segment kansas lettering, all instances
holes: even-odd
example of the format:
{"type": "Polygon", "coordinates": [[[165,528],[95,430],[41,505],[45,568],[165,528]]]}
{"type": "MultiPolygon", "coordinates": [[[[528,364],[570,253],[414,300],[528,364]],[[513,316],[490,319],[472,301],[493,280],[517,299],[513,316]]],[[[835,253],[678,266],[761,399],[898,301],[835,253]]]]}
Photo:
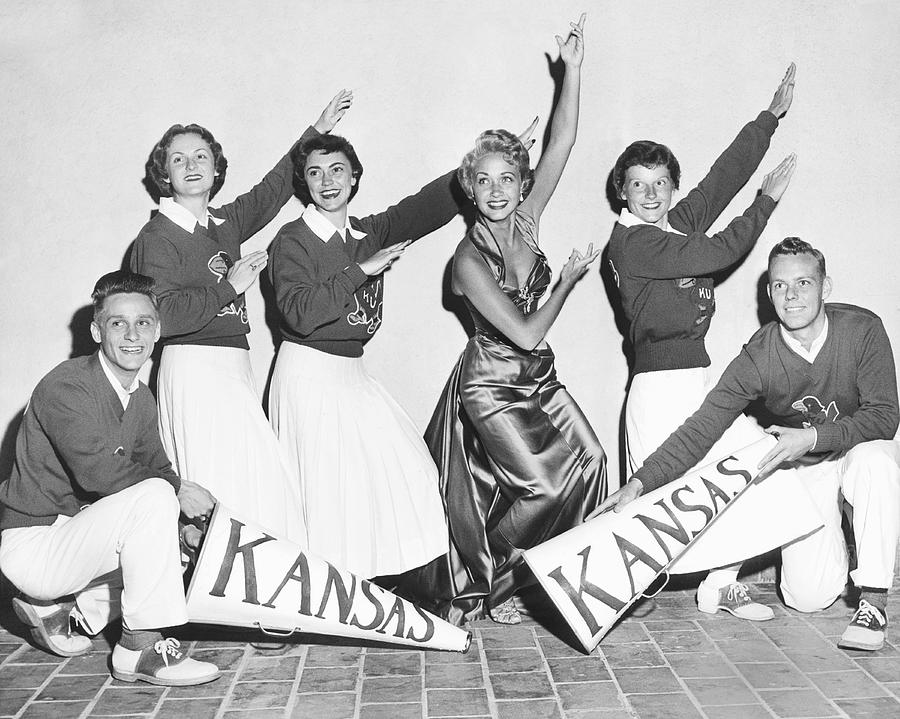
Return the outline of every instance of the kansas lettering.
{"type": "Polygon", "coordinates": [[[648,508],[632,516],[626,525],[604,537],[592,537],[586,531],[577,534],[584,541],[561,558],[545,575],[558,587],[583,621],[592,637],[607,629],[611,619],[627,607],[628,603],[677,557],[753,478],[750,472],[736,465],[737,458],[729,455],[715,466],[715,475],[677,484],[648,508]]]}
{"type": "Polygon", "coordinates": [[[325,618],[343,625],[421,643],[429,642],[436,632],[433,618],[417,607],[365,580],[338,569],[316,557],[312,563],[303,551],[285,555],[284,551],[266,552],[267,548],[286,544],[267,534],[248,529],[243,523],[231,516],[229,537],[218,567],[215,580],[208,591],[209,596],[222,598],[227,596],[237,601],[279,611],[280,618],[286,610],[298,614],[296,629],[304,632],[303,617],[325,618]],[[258,570],[263,564],[266,568],[265,574],[258,570]]]}

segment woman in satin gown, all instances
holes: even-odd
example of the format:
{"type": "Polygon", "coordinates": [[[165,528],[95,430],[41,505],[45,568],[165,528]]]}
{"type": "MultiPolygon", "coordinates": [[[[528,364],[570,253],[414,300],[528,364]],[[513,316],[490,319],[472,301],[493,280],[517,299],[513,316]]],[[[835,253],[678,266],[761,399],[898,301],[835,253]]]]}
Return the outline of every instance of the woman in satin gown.
{"type": "Polygon", "coordinates": [[[538,221],[559,180],[575,138],[577,128],[584,15],[565,39],[556,37],[566,71],[549,142],[531,178],[527,151],[516,136],[504,130],[483,132],[459,169],[460,182],[477,207],[477,221],[455,251],[452,279],[453,292],[463,295],[476,328],[445,388],[426,433],[426,441],[441,473],[440,485],[451,535],[450,551],[419,570],[403,584],[411,595],[424,607],[457,624],[489,615],[502,624],[522,621],[512,600],[524,567],[520,553],[582,522],[605,496],[606,472],[604,452],[582,412],[556,376],[553,353],[544,338],[571,290],[598,255],[590,244],[585,255],[573,250],[548,301],[538,309],[538,302],[550,284],[551,271],[538,244],[538,221]]]}

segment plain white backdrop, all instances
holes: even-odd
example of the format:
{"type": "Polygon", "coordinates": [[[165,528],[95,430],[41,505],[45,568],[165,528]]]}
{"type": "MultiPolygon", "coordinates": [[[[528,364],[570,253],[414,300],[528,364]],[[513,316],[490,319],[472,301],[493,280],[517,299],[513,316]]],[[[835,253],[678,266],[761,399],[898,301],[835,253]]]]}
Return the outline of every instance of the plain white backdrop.
{"type": "MultiPolygon", "coordinates": [[[[715,226],[719,228],[750,203],[763,175],[791,150],[799,155],[798,171],[755,250],[717,290],[718,308],[707,342],[718,372],[759,325],[756,288],[770,247],[786,235],[798,235],[824,250],[835,287],[832,299],[864,305],[881,315],[897,349],[900,345],[900,305],[897,216],[900,209],[900,98],[894,70],[900,65],[900,5],[890,0],[733,1],[687,0],[667,4],[604,0],[514,3],[335,0],[193,4],[6,0],[0,8],[0,83],[5,109],[0,132],[0,168],[3,309],[0,313],[0,430],[7,462],[18,416],[38,379],[72,352],[70,324],[100,275],[118,267],[134,236],[155,206],[140,182],[152,145],[170,124],[196,122],[211,128],[229,160],[228,180],[213,205],[230,200],[256,182],[280,157],[340,87],[353,88],[357,101],[337,130],[353,142],[366,171],[351,209],[357,216],[381,210],[458,163],[480,131],[491,126],[521,130],[537,114],[545,131],[555,90],[546,55],[556,59],[555,35],[588,10],[580,134],[566,172],[543,218],[541,241],[556,272],[574,247],[606,243],[615,216],[606,199],[606,179],[619,152],[635,138],[669,143],[682,164],[684,191],[697,182],[742,125],[766,107],[790,60],[798,64],[795,99],[759,171],[715,226]]],[[[460,218],[412,247],[387,275],[383,328],[365,350],[369,368],[424,429],[446,377],[466,339],[463,327],[443,305],[443,276],[465,224],[460,218]]],[[[610,456],[612,478],[618,475],[619,416],[628,374],[619,334],[600,273],[594,270],[576,288],[551,333],[559,373],[585,411],[610,456]]],[[[274,350],[259,287],[248,292],[253,365],[262,390],[274,350]]],[[[299,215],[299,202],[292,199],[276,220],[245,245],[247,250],[267,247],[279,226],[299,215]]]]}

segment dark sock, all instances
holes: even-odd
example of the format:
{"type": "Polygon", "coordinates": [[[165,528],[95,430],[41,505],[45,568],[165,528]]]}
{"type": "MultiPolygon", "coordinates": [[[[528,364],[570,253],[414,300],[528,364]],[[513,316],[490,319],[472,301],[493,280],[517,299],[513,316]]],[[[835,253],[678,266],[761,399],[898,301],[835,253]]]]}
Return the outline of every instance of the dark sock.
{"type": "Polygon", "coordinates": [[[882,614],[886,614],[887,589],[867,587],[860,587],[860,601],[865,600],[878,609],[882,614]]]}
{"type": "Polygon", "coordinates": [[[122,634],[119,643],[122,647],[126,649],[139,651],[151,646],[157,641],[164,638],[159,631],[151,630],[133,630],[126,627],[123,622],[122,629],[122,634]]]}

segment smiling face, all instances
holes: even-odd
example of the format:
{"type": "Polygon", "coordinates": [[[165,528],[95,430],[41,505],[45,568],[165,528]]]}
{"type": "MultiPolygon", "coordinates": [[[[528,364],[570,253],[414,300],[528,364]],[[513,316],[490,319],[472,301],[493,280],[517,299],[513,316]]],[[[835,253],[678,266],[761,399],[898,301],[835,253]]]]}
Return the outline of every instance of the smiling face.
{"type": "Polygon", "coordinates": [[[185,133],[174,136],[167,150],[165,165],[173,198],[177,201],[181,198],[204,196],[208,197],[216,176],[214,155],[208,143],[195,133],[185,133]]]}
{"type": "Polygon", "coordinates": [[[662,165],[650,168],[639,165],[633,165],[626,170],[620,198],[626,202],[630,212],[646,223],[656,225],[664,229],[667,227],[667,214],[671,203],[674,186],[668,167],[662,165]]]}
{"type": "Polygon", "coordinates": [[[831,293],[831,279],[821,275],[816,258],[812,254],[802,253],[795,255],[776,255],[769,263],[769,272],[768,294],[782,325],[792,336],[801,341],[815,339],[821,332],[825,322],[824,301],[831,293]]]}
{"type": "Polygon", "coordinates": [[[155,342],[160,338],[160,326],[157,312],[148,296],[140,293],[120,293],[108,296],[104,301],[102,310],[91,324],[91,333],[94,341],[99,343],[102,352],[113,372],[125,388],[130,386],[142,366],[150,358],[155,342]]]}
{"type": "Polygon", "coordinates": [[[507,219],[520,204],[522,192],[522,182],[518,168],[509,162],[499,153],[492,153],[479,158],[472,172],[472,188],[477,209],[486,219],[497,222],[507,219]]]}
{"type": "Polygon", "coordinates": [[[304,176],[311,200],[319,210],[325,213],[345,213],[352,189],[356,183],[351,162],[344,153],[339,151],[327,153],[317,149],[308,156],[304,171],[304,176]]]}

